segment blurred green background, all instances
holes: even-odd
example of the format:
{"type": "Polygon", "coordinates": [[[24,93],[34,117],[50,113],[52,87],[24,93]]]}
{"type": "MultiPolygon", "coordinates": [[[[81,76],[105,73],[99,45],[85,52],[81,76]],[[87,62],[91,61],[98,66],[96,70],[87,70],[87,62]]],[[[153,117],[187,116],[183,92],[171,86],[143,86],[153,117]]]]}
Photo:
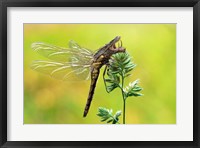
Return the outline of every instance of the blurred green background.
{"type": "MultiPolygon", "coordinates": [[[[31,44],[34,42],[43,42],[63,47],[68,47],[68,41],[72,39],[84,47],[95,51],[107,43],[118,35],[120,36],[124,46],[132,57],[135,64],[137,64],[136,68],[131,72],[132,76],[126,79],[126,84],[137,79],[140,79],[140,86],[144,89],[140,92],[145,95],[138,97],[131,97],[127,99],[126,116],[126,124],[175,124],[176,122],[176,24],[24,24],[24,124],[101,124],[100,119],[97,115],[98,107],[112,108],[114,113],[118,110],[122,110],[122,101],[120,89],[116,89],[112,92],[108,94],[105,89],[102,76],[102,70],[98,81],[93,99],[88,116],[85,118],[82,117],[91,81],[65,82],[60,81],[33,70],[29,67],[33,60],[48,60],[31,49],[31,44]]],[[[120,123],[122,123],[122,115],[120,118],[120,123]]]]}

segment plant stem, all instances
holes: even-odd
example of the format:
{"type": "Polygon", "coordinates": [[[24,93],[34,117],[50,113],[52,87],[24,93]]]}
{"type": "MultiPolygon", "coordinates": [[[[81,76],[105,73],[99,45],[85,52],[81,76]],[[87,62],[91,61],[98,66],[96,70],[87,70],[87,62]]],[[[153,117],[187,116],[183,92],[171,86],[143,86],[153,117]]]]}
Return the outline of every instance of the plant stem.
{"type": "Polygon", "coordinates": [[[123,124],[125,124],[125,110],[126,100],[123,100],[123,124]]]}
{"type": "Polygon", "coordinates": [[[125,113],[126,103],[126,99],[124,93],[124,89],[123,91],[124,87],[124,75],[122,74],[121,76],[122,80],[122,84],[121,89],[123,100],[123,124],[125,124],[125,113]]]}

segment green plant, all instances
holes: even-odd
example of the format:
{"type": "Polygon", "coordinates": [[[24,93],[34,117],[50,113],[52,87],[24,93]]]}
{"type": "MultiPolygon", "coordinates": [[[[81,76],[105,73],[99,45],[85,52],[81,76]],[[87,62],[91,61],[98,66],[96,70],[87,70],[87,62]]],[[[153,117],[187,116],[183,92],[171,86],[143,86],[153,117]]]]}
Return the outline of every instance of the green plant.
{"type": "Polygon", "coordinates": [[[105,68],[103,76],[105,87],[107,92],[109,93],[115,89],[115,88],[119,88],[121,90],[123,102],[123,124],[125,124],[125,120],[126,112],[125,114],[126,108],[126,102],[127,98],[133,96],[137,97],[142,95],[143,94],[139,93],[142,89],[138,84],[139,80],[135,80],[135,81],[129,83],[129,85],[125,87],[124,84],[125,78],[126,78],[132,74],[128,73],[133,70],[136,66],[131,60],[131,59],[130,55],[126,52],[124,53],[118,53],[113,55],[109,61],[109,63],[107,67],[105,68]],[[107,79],[106,77],[107,74],[107,79]]]}
{"type": "Polygon", "coordinates": [[[111,123],[112,121],[112,124],[120,123],[118,122],[119,120],[119,116],[121,115],[121,111],[117,111],[114,116],[113,114],[112,116],[112,109],[109,109],[111,110],[101,107],[99,107],[98,110],[98,114],[97,114],[100,118],[101,116],[101,122],[107,121],[107,123],[111,123]]]}

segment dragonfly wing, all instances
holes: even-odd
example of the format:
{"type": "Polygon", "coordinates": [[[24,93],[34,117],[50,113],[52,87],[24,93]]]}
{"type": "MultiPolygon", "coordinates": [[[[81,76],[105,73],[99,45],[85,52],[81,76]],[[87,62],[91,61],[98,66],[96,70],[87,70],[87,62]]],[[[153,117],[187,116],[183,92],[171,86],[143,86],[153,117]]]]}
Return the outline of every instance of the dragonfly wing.
{"type": "Polygon", "coordinates": [[[89,50],[81,47],[75,42],[70,40],[69,45],[69,49],[65,48],[38,42],[32,44],[32,49],[37,52],[51,60],[52,61],[34,61],[31,66],[32,69],[49,75],[57,79],[64,80],[80,80],[85,80],[89,78],[90,72],[90,66],[93,59],[93,53],[89,50]]]}
{"type": "Polygon", "coordinates": [[[57,46],[51,45],[44,43],[40,42],[36,42],[32,44],[31,47],[32,49],[45,57],[47,57],[49,59],[60,62],[66,62],[68,61],[67,57],[71,54],[69,50],[68,52],[65,48],[62,48],[57,46]]]}
{"type": "Polygon", "coordinates": [[[64,63],[49,61],[33,61],[33,64],[32,62],[31,67],[32,69],[42,73],[47,74],[54,78],[65,81],[70,80],[70,81],[83,80],[88,80],[90,76],[90,65],[88,65],[80,66],[79,64],[68,62],[69,63],[64,63]]]}
{"type": "Polygon", "coordinates": [[[73,51],[77,51],[83,55],[87,57],[88,56],[89,57],[93,57],[94,53],[90,50],[82,47],[75,42],[76,41],[71,40],[70,39],[69,44],[70,49],[73,49],[73,51]]]}
{"type": "Polygon", "coordinates": [[[78,44],[73,41],[70,41],[69,44],[69,49],[62,47],[60,47],[53,45],[48,44],[40,42],[36,42],[31,45],[32,49],[45,57],[46,57],[51,60],[59,62],[68,62],[70,61],[72,56],[75,57],[77,57],[83,61],[85,61],[84,63],[90,62],[93,57],[93,53],[91,51],[84,48],[81,48],[78,44]]]}

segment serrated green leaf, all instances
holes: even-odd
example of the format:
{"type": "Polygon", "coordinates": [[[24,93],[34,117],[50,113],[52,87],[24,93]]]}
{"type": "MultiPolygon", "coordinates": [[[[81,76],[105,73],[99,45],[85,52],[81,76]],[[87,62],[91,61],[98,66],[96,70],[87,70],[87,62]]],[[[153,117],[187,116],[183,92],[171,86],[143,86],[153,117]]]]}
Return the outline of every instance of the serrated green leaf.
{"type": "Polygon", "coordinates": [[[141,91],[143,89],[140,87],[136,87],[138,88],[134,88],[133,91],[136,92],[141,91]]]}
{"type": "Polygon", "coordinates": [[[136,96],[134,97],[142,96],[142,94],[138,93],[129,93],[128,92],[127,97],[130,96],[136,96]]]}
{"type": "Polygon", "coordinates": [[[121,115],[121,111],[117,111],[115,115],[117,117],[119,117],[121,115]]]}
{"type": "Polygon", "coordinates": [[[138,85],[139,80],[135,80],[134,82],[129,83],[129,84],[124,90],[125,96],[128,97],[133,96],[137,97],[138,96],[142,96],[142,94],[141,93],[137,93],[139,92],[143,89],[139,86],[138,85]]]}
{"type": "MultiPolygon", "coordinates": [[[[108,123],[112,122],[112,124],[116,124],[118,121],[119,120],[118,117],[116,119],[116,115],[113,116],[112,113],[112,109],[109,109],[111,110],[101,107],[99,107],[98,110],[97,116],[98,116],[102,119],[99,121],[103,122],[106,121],[108,123]]],[[[119,112],[117,112],[117,116],[119,114],[119,112]]]]}
{"type": "Polygon", "coordinates": [[[109,123],[113,121],[113,119],[111,119],[106,122],[109,123]]]}
{"type": "Polygon", "coordinates": [[[101,118],[101,122],[103,122],[110,118],[111,117],[106,117],[102,119],[101,118]]]}
{"type": "Polygon", "coordinates": [[[119,120],[113,120],[112,124],[116,124],[118,121],[119,120]]]}

